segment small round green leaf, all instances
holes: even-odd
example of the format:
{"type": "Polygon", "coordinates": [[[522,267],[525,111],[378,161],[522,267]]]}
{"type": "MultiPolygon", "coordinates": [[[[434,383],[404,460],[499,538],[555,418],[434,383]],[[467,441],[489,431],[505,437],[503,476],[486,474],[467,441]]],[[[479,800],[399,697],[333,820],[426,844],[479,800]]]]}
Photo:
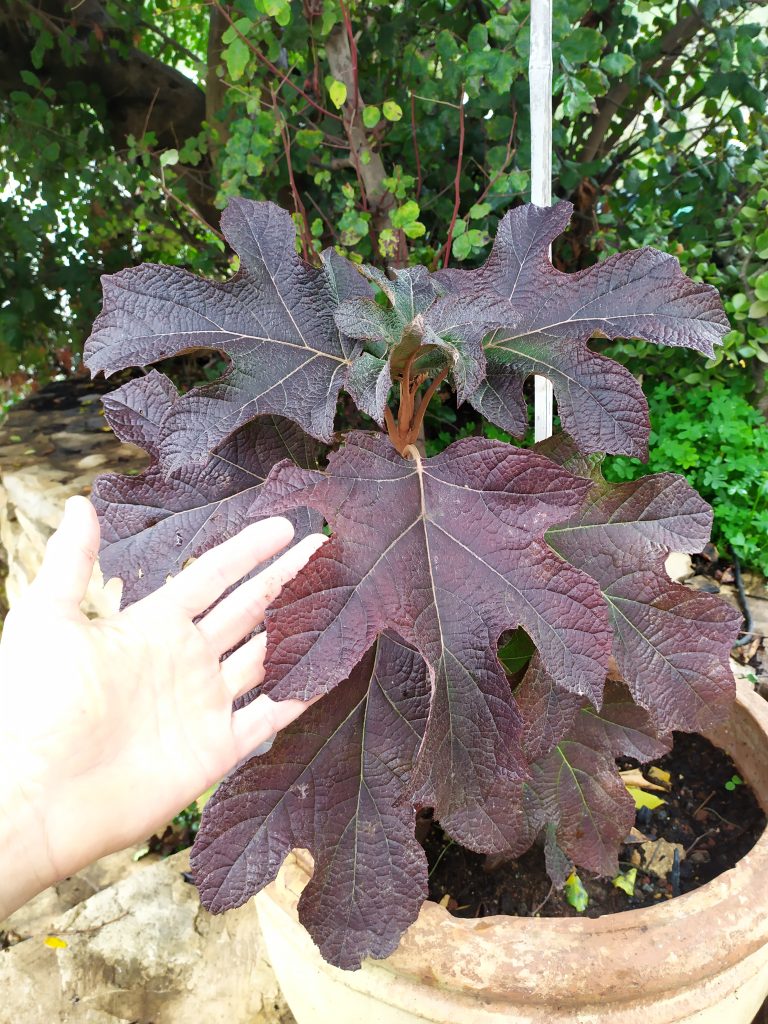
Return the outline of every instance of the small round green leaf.
{"type": "Polygon", "coordinates": [[[378,107],[374,105],[369,105],[364,108],[362,115],[363,123],[366,128],[372,129],[378,124],[381,118],[381,113],[378,107]]]}

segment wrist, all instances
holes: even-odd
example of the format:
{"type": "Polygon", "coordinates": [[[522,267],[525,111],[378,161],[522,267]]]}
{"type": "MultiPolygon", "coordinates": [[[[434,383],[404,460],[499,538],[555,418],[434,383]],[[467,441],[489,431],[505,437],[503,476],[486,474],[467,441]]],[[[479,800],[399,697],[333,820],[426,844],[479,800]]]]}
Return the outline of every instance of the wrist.
{"type": "Polygon", "coordinates": [[[45,819],[34,791],[34,785],[26,786],[16,779],[12,770],[0,762],[0,920],[4,919],[35,895],[62,878],[50,858],[45,819]]]}

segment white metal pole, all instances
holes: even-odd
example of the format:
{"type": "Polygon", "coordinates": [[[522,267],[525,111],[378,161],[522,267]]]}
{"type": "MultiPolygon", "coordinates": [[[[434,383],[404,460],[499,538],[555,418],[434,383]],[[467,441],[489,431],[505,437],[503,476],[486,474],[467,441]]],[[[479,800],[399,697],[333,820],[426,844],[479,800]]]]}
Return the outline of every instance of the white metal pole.
{"type": "MultiPolygon", "coordinates": [[[[531,149],[531,201],[538,206],[551,206],[552,144],[552,0],[531,0],[529,76],[531,149]]],[[[534,381],[535,389],[534,422],[535,441],[539,441],[553,435],[553,385],[544,377],[536,375],[534,381]]]]}

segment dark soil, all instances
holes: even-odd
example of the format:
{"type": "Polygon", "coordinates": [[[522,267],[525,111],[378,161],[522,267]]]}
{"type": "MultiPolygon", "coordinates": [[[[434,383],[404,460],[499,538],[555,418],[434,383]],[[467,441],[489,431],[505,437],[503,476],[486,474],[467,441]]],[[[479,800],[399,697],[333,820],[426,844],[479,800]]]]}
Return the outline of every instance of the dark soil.
{"type": "MultiPolygon", "coordinates": [[[[638,867],[633,897],[613,886],[611,880],[592,877],[586,872],[578,872],[590,898],[583,916],[593,917],[654,905],[700,887],[736,864],[754,845],[766,827],[766,818],[749,787],[743,783],[730,790],[724,787],[738,773],[731,759],[699,735],[675,733],[673,751],[653,763],[671,774],[671,792],[657,794],[667,801],[661,808],[638,810],[636,825],[646,838],[682,844],[685,854],[679,865],[679,880],[673,876],[661,878],[644,870],[638,845],[626,843],[619,852],[620,870],[638,867]]],[[[449,840],[435,821],[424,842],[430,870],[429,899],[446,902],[450,912],[459,917],[480,917],[497,914],[551,917],[579,916],[561,891],[553,891],[544,866],[543,851],[536,846],[522,857],[487,871],[484,858],[449,840]]]]}

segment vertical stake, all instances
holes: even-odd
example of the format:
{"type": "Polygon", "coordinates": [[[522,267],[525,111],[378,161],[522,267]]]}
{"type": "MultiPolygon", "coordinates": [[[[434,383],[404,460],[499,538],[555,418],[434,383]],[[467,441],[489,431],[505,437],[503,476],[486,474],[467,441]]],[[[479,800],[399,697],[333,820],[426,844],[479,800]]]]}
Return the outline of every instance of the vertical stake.
{"type": "MultiPolygon", "coordinates": [[[[531,0],[529,76],[531,150],[531,201],[538,206],[551,206],[552,144],[552,0],[531,0]]],[[[535,441],[539,441],[553,435],[553,390],[551,382],[542,376],[535,375],[534,422],[535,441]]]]}

